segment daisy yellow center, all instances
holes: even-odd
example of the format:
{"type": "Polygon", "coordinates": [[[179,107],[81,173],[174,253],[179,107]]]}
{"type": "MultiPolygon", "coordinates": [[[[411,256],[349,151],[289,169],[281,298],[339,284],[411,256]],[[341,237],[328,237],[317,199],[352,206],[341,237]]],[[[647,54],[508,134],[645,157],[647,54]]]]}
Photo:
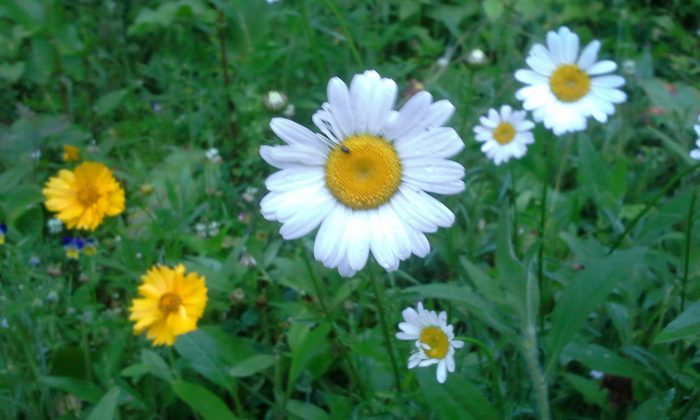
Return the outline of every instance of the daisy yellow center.
{"type": "Polygon", "coordinates": [[[89,185],[85,185],[77,191],[77,200],[85,207],[89,207],[96,203],[100,196],[100,195],[93,186],[89,185]]]}
{"type": "Polygon", "coordinates": [[[168,314],[178,312],[180,307],[182,303],[180,296],[174,293],[170,292],[162,295],[159,301],[159,309],[163,312],[168,314]]]}
{"type": "Polygon", "coordinates": [[[402,175],[401,163],[397,153],[393,146],[383,138],[370,135],[357,135],[346,138],[343,143],[330,151],[325,169],[325,177],[326,185],[335,198],[348,207],[355,209],[370,209],[378,207],[389,201],[398,189],[402,175]]]}
{"type": "Polygon", "coordinates": [[[511,124],[506,122],[502,122],[494,129],[493,134],[494,139],[501,145],[505,145],[511,142],[514,138],[516,133],[515,128],[511,124]]]}
{"type": "Polygon", "coordinates": [[[419,339],[422,343],[426,344],[431,348],[424,350],[424,351],[427,356],[434,359],[441,359],[445,357],[448,351],[449,345],[448,336],[438,327],[430,326],[422,329],[419,339]]]}
{"type": "Polygon", "coordinates": [[[582,98],[589,92],[591,83],[589,75],[575,64],[566,64],[558,67],[552,74],[549,79],[550,88],[556,97],[563,102],[575,102],[582,98]]]}

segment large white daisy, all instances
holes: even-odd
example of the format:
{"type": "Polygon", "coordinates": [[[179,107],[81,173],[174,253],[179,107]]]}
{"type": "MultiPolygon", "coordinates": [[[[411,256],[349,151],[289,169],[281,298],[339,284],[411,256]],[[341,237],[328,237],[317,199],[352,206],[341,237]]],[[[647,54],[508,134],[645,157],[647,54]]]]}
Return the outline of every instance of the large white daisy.
{"type": "MultiPolygon", "coordinates": [[[[698,125],[694,125],[694,129],[698,137],[696,141],[696,146],[699,148],[690,151],[690,157],[693,159],[700,160],[700,124],[698,125]]],[[[700,114],[698,117],[699,123],[700,121],[700,114]]]]}
{"type": "Polygon", "coordinates": [[[382,78],[374,70],[353,76],[350,88],[336,76],[329,81],[327,90],[328,100],[313,116],[313,121],[322,134],[315,133],[288,119],[274,118],[270,125],[273,132],[288,144],[280,146],[261,146],[260,153],[264,160],[281,170],[267,178],[266,186],[270,192],[261,200],[261,210],[265,219],[282,222],[280,233],[288,241],[306,235],[320,225],[314,245],[314,257],[329,268],[337,268],[342,276],[351,276],[364,267],[370,252],[378,263],[388,271],[396,270],[400,262],[413,254],[423,257],[429,252],[429,244],[425,234],[453,224],[455,216],[447,207],[427,193],[454,194],[463,191],[464,167],[448,159],[461,151],[464,144],[454,129],[443,126],[455,111],[453,105],[445,100],[433,102],[431,94],[423,91],[417,93],[398,110],[394,110],[398,87],[393,80],[382,78]]]}
{"type": "Polygon", "coordinates": [[[595,62],[601,45],[596,39],[590,43],[579,53],[579,38],[566,27],[562,27],[556,32],[550,31],[547,35],[547,47],[537,44],[532,47],[526,61],[532,70],[519,69],[515,74],[516,79],[528,85],[516,91],[516,97],[523,102],[524,109],[531,111],[536,122],[542,122],[557,135],[584,130],[587,118],[592,117],[604,124],[615,111],[614,105],[626,101],[626,94],[618,89],[626,83],[622,76],[609,74],[616,70],[617,66],[613,61],[605,60],[595,62]]]}
{"type": "Polygon", "coordinates": [[[502,105],[499,112],[492,108],[488,112],[488,116],[482,116],[480,120],[481,124],[474,127],[474,131],[476,140],[484,143],[481,148],[482,152],[497,165],[506,162],[512,158],[520,158],[525,155],[528,145],[534,143],[534,137],[531,131],[534,127],[534,123],[526,119],[526,111],[513,111],[509,105],[502,105]]]}
{"type": "Polygon", "coordinates": [[[464,343],[454,339],[453,326],[447,324],[447,314],[443,311],[439,315],[434,311],[424,310],[423,304],[419,302],[417,306],[417,310],[410,307],[405,309],[402,314],[405,321],[399,324],[400,332],[396,333],[397,338],[403,340],[415,340],[416,349],[411,355],[408,362],[408,368],[423,367],[437,364],[437,381],[444,384],[448,372],[455,372],[454,350],[463,347],[464,343]]]}

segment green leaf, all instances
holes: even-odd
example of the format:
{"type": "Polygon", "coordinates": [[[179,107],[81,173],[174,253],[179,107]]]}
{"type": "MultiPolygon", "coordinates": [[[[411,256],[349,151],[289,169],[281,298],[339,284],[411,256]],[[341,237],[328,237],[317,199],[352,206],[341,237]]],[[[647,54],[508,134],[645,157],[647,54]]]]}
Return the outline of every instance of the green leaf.
{"type": "Polygon", "coordinates": [[[172,383],[172,387],[176,395],[196,412],[202,416],[206,420],[232,420],[236,418],[231,412],[223,401],[217,396],[207,389],[199,385],[181,380],[178,380],[172,383]]]}
{"type": "Polygon", "coordinates": [[[685,309],[685,311],[667,325],[654,339],[653,343],[656,344],[664,343],[692,337],[700,335],[700,302],[696,302],[685,309]]]}
{"type": "Polygon", "coordinates": [[[473,419],[484,420],[501,418],[498,411],[486,398],[478,388],[458,373],[448,375],[446,382],[442,384],[438,383],[435,375],[435,366],[417,369],[416,376],[423,394],[430,405],[443,419],[473,419]]]}
{"type": "Polygon", "coordinates": [[[223,352],[234,350],[230,349],[221,348],[217,340],[201,329],[199,329],[178,337],[175,343],[175,349],[183,358],[187,360],[192,368],[213,382],[227,389],[232,389],[231,379],[226,371],[223,352]]]}
{"type": "Polygon", "coordinates": [[[120,391],[119,386],[114,386],[103,396],[91,412],[87,418],[87,420],[111,420],[115,418],[120,391]]]}
{"type": "Polygon", "coordinates": [[[15,63],[6,63],[0,64],[0,78],[4,78],[6,80],[10,83],[15,83],[22,75],[24,71],[25,67],[25,62],[17,62],[15,63]]]}
{"type": "Polygon", "coordinates": [[[130,366],[122,370],[121,375],[128,377],[139,377],[147,374],[151,374],[167,382],[171,382],[174,379],[172,374],[170,368],[160,355],[151,350],[143,349],[141,352],[141,362],[130,366]]]}
{"type": "Polygon", "coordinates": [[[95,111],[98,116],[103,116],[108,114],[117,108],[128,93],[128,89],[121,89],[114,91],[110,92],[100,97],[97,101],[95,105],[95,111]]]}
{"type": "Polygon", "coordinates": [[[575,390],[581,394],[588,403],[597,405],[602,408],[606,406],[606,393],[600,386],[598,382],[577,375],[565,373],[562,376],[575,390]]]}
{"type": "Polygon", "coordinates": [[[608,257],[593,259],[585,261],[585,269],[577,273],[571,281],[564,289],[558,300],[552,315],[551,328],[545,339],[547,346],[545,369],[546,375],[550,375],[559,357],[560,352],[575,336],[585,323],[590,313],[603,303],[611,292],[621,280],[632,278],[632,273],[645,252],[639,249],[619,251],[608,257]]]}
{"type": "Polygon", "coordinates": [[[597,370],[612,375],[631,378],[637,381],[649,381],[650,379],[643,367],[633,362],[622,357],[616,353],[602,346],[595,344],[587,344],[575,342],[565,348],[563,353],[566,357],[576,360],[591,370],[597,370]]]}
{"type": "Polygon", "coordinates": [[[322,409],[314,404],[302,402],[297,400],[289,400],[286,405],[286,410],[293,415],[300,419],[309,420],[327,420],[331,417],[322,409]]]}
{"type": "Polygon", "coordinates": [[[276,363],[277,359],[274,355],[260,354],[262,355],[256,355],[244,360],[238,364],[229,369],[228,372],[231,376],[238,377],[244,377],[252,375],[268,368],[276,363]]]}
{"type": "Polygon", "coordinates": [[[484,0],[482,4],[485,13],[488,19],[493,22],[499,19],[503,13],[504,9],[503,0],[484,0]]]}
{"type": "Polygon", "coordinates": [[[326,322],[320,324],[312,330],[311,330],[300,339],[295,341],[290,341],[290,345],[292,352],[292,360],[288,376],[288,383],[291,387],[295,383],[301,373],[318,354],[327,348],[327,337],[331,329],[331,325],[326,322]]]}
{"type": "Polygon", "coordinates": [[[630,420],[646,420],[669,419],[669,411],[677,390],[672,388],[663,396],[654,396],[638,407],[630,416],[630,420]]]}
{"type": "Polygon", "coordinates": [[[79,398],[79,399],[93,403],[99,400],[103,393],[103,391],[93,383],[68,377],[58,376],[43,376],[38,379],[40,383],[48,387],[58,389],[67,393],[72,394],[79,398]]]}

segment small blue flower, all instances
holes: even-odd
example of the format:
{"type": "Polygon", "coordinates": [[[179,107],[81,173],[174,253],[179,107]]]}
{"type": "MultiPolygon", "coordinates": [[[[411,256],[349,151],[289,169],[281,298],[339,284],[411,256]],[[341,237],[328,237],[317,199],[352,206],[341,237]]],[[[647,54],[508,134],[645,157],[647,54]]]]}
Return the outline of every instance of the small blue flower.
{"type": "Polygon", "coordinates": [[[78,259],[80,252],[85,246],[85,242],[81,238],[63,237],[62,244],[64,248],[66,253],[66,257],[70,259],[78,259]]]}
{"type": "Polygon", "coordinates": [[[95,255],[97,252],[97,240],[93,238],[87,238],[89,239],[85,239],[84,249],[84,253],[89,256],[95,255]]]}
{"type": "Polygon", "coordinates": [[[5,243],[5,236],[7,232],[7,225],[3,223],[1,223],[0,226],[0,245],[1,245],[5,243]]]}

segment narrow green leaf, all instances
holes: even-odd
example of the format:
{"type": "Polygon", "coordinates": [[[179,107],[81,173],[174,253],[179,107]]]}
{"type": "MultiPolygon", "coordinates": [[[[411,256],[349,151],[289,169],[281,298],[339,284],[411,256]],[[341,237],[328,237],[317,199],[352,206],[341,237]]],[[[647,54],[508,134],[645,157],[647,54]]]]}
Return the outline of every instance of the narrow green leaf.
{"type": "Polygon", "coordinates": [[[571,343],[563,352],[567,358],[576,360],[591,370],[597,370],[612,375],[626,377],[639,381],[649,381],[649,377],[642,366],[622,357],[616,353],[602,346],[595,344],[571,343]]]}
{"type": "Polygon", "coordinates": [[[581,394],[588,403],[597,405],[602,408],[606,406],[606,392],[601,388],[599,383],[590,379],[585,378],[574,374],[564,373],[563,377],[575,390],[581,394]]]}
{"type": "Polygon", "coordinates": [[[305,335],[303,339],[298,345],[292,348],[292,360],[289,372],[288,380],[288,384],[294,384],[301,373],[315,356],[323,349],[332,326],[328,323],[322,323],[305,335]]]}
{"type": "Polygon", "coordinates": [[[244,360],[238,364],[229,369],[228,372],[231,376],[238,377],[243,377],[250,376],[266,369],[274,365],[277,359],[274,355],[260,354],[261,355],[256,355],[244,360]]]}
{"type": "Polygon", "coordinates": [[[114,386],[102,397],[86,419],[89,420],[111,420],[115,418],[120,391],[119,386],[114,386]]]}
{"type": "Polygon", "coordinates": [[[79,399],[93,403],[99,400],[103,393],[103,391],[93,383],[68,377],[58,376],[43,376],[39,378],[39,382],[48,387],[58,389],[67,393],[72,394],[79,398],[79,399]]]}
{"type": "Polygon", "coordinates": [[[558,300],[552,316],[552,326],[545,340],[547,347],[545,367],[545,375],[550,375],[556,363],[563,348],[570,342],[585,323],[590,313],[603,303],[610,293],[621,280],[632,278],[632,273],[645,252],[639,249],[619,251],[608,257],[585,261],[585,269],[577,273],[571,281],[565,288],[558,300]]]}
{"type": "Polygon", "coordinates": [[[685,311],[667,325],[654,339],[654,344],[657,344],[669,342],[700,335],[700,302],[696,302],[685,309],[685,311]]]}
{"type": "Polygon", "coordinates": [[[331,418],[328,413],[316,405],[296,400],[289,400],[286,405],[286,410],[293,415],[301,419],[308,420],[327,420],[331,418]]]}
{"type": "Polygon", "coordinates": [[[95,105],[95,111],[98,116],[103,116],[108,114],[117,108],[122,101],[126,97],[128,90],[124,89],[120,89],[115,91],[110,92],[100,97],[97,101],[95,105]]]}
{"type": "Polygon", "coordinates": [[[217,396],[207,389],[199,385],[181,380],[178,380],[172,383],[172,387],[176,395],[196,412],[202,416],[206,420],[232,420],[236,418],[231,412],[224,402],[217,396]]]}

